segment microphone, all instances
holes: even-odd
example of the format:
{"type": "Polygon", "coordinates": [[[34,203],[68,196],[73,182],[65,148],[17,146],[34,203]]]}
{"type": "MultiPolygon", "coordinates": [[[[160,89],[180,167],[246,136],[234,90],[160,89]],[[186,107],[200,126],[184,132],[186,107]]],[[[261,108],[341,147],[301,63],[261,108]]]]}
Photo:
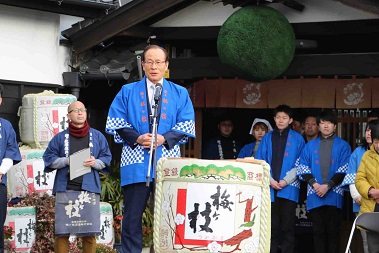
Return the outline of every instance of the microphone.
{"type": "Polygon", "coordinates": [[[155,86],[155,88],[154,99],[156,103],[160,100],[162,91],[162,85],[159,83],[158,82],[155,86]]]}

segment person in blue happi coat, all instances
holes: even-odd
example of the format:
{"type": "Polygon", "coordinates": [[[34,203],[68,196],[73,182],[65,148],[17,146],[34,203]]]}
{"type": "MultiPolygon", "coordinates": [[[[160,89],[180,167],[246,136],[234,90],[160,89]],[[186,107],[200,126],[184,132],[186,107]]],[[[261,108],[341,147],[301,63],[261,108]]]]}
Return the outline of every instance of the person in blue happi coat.
{"type": "Polygon", "coordinates": [[[278,253],[280,233],[282,239],[281,252],[293,253],[295,244],[295,223],[296,219],[295,212],[299,196],[300,183],[296,175],[296,163],[304,146],[305,141],[302,135],[292,129],[290,124],[293,122],[293,109],[287,105],[279,105],[274,110],[274,120],[276,125],[275,129],[264,136],[260,144],[255,158],[265,160],[271,167],[270,187],[271,193],[271,242],[270,253],[278,253]]]}
{"type": "MultiPolygon", "coordinates": [[[[87,206],[87,210],[83,210],[79,207],[77,212],[82,212],[87,224],[96,223],[100,218],[100,209],[99,198],[101,191],[100,178],[99,171],[107,175],[110,171],[110,165],[112,158],[107,141],[104,135],[99,131],[90,127],[87,120],[87,110],[82,102],[74,101],[68,107],[67,117],[69,120],[69,128],[60,132],[51,139],[44,153],[43,157],[46,173],[56,171],[53,189],[53,193],[56,197],[56,207],[54,253],[67,253],[69,249],[69,237],[71,233],[67,234],[61,232],[65,224],[70,224],[72,219],[71,215],[67,215],[67,211],[66,206],[61,205],[60,199],[67,199],[68,194],[75,194],[78,196],[83,196],[83,192],[89,196],[95,195],[96,203],[91,199],[92,205],[87,206]],[[90,167],[90,171],[87,173],[74,178],[70,178],[70,170],[79,169],[70,167],[70,156],[77,152],[89,148],[91,156],[83,160],[83,166],[90,167]],[[86,215],[87,211],[94,215],[86,215]],[[63,214],[58,217],[57,214],[63,214]]],[[[72,233],[82,237],[83,253],[96,253],[96,237],[100,232],[100,226],[95,228],[93,232],[84,231],[80,226],[76,226],[72,229],[72,233]]]]}
{"type": "Polygon", "coordinates": [[[347,171],[351,154],[351,147],[346,141],[337,136],[335,132],[338,120],[334,112],[330,110],[324,110],[317,118],[317,122],[320,132],[319,137],[308,142],[304,148],[297,166],[297,175],[307,183],[307,200],[306,207],[309,212],[313,227],[313,236],[315,252],[325,252],[332,253],[339,252],[341,215],[343,204],[343,191],[341,184],[347,171]]]}
{"type": "Polygon", "coordinates": [[[106,132],[114,136],[114,141],[123,145],[122,149],[120,169],[121,179],[121,185],[123,189],[124,210],[122,224],[121,247],[122,253],[140,253],[142,249],[142,216],[151,192],[154,192],[155,164],[161,157],[180,157],[180,144],[186,143],[189,137],[195,137],[194,109],[186,88],[164,79],[164,74],[168,68],[168,55],[165,49],[157,45],[150,45],[145,48],[142,57],[142,65],[145,75],[142,80],[124,85],[114,99],[109,109],[106,125],[106,132]],[[153,137],[154,118],[156,118],[157,132],[153,137]],[[156,139],[151,150],[152,140],[156,139]],[[149,158],[154,154],[157,159],[149,158]]]}
{"type": "MultiPolygon", "coordinates": [[[[4,252],[4,224],[6,219],[8,199],[7,196],[7,173],[13,165],[18,163],[22,160],[20,152],[17,144],[16,135],[11,123],[7,120],[0,117],[0,175],[0,225],[0,252],[4,252]]],[[[0,86],[0,106],[3,101],[3,93],[4,89],[1,83],[0,86]]]]}
{"type": "Polygon", "coordinates": [[[266,120],[264,119],[256,118],[256,120],[255,118],[251,127],[250,134],[254,137],[254,141],[245,145],[240,151],[237,158],[254,157],[259,147],[260,143],[262,139],[266,133],[273,130],[270,123],[266,120]]]}

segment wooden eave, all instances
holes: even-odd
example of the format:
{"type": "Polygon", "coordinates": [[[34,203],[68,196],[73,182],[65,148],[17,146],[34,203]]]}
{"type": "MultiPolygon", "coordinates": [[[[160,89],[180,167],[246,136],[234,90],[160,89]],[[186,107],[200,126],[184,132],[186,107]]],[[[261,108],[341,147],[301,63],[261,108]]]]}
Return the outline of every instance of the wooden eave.
{"type": "Polygon", "coordinates": [[[190,5],[198,1],[198,0],[135,0],[119,8],[82,29],[70,35],[69,41],[71,41],[74,53],[81,53],[121,33],[130,35],[133,27],[137,25],[141,25],[142,22],[147,22],[159,16],[160,19],[171,14],[173,10],[177,11],[190,5]],[[127,32],[129,28],[131,31],[127,32]]]}

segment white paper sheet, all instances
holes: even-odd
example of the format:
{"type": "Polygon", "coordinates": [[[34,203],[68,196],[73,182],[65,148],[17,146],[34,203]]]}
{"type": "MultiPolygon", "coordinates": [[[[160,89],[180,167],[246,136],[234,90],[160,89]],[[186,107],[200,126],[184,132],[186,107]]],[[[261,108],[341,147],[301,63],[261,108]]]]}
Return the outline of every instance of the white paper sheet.
{"type": "Polygon", "coordinates": [[[90,148],[86,148],[74,153],[75,154],[70,155],[70,180],[74,180],[73,179],[88,173],[91,172],[91,167],[85,166],[83,164],[85,160],[90,158],[90,148]]]}

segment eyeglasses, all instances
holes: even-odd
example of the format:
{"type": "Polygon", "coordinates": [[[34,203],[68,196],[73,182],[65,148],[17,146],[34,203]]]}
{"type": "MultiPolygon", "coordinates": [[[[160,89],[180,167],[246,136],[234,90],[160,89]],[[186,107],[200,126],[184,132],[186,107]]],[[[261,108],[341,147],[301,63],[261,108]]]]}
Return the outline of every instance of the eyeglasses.
{"type": "Polygon", "coordinates": [[[166,62],[167,61],[144,61],[144,64],[150,67],[154,65],[155,63],[157,67],[159,67],[163,66],[166,62]]]}
{"type": "Polygon", "coordinates": [[[88,110],[85,108],[76,108],[71,110],[67,113],[75,112],[73,113],[78,113],[80,111],[81,112],[85,112],[88,110]]]}

